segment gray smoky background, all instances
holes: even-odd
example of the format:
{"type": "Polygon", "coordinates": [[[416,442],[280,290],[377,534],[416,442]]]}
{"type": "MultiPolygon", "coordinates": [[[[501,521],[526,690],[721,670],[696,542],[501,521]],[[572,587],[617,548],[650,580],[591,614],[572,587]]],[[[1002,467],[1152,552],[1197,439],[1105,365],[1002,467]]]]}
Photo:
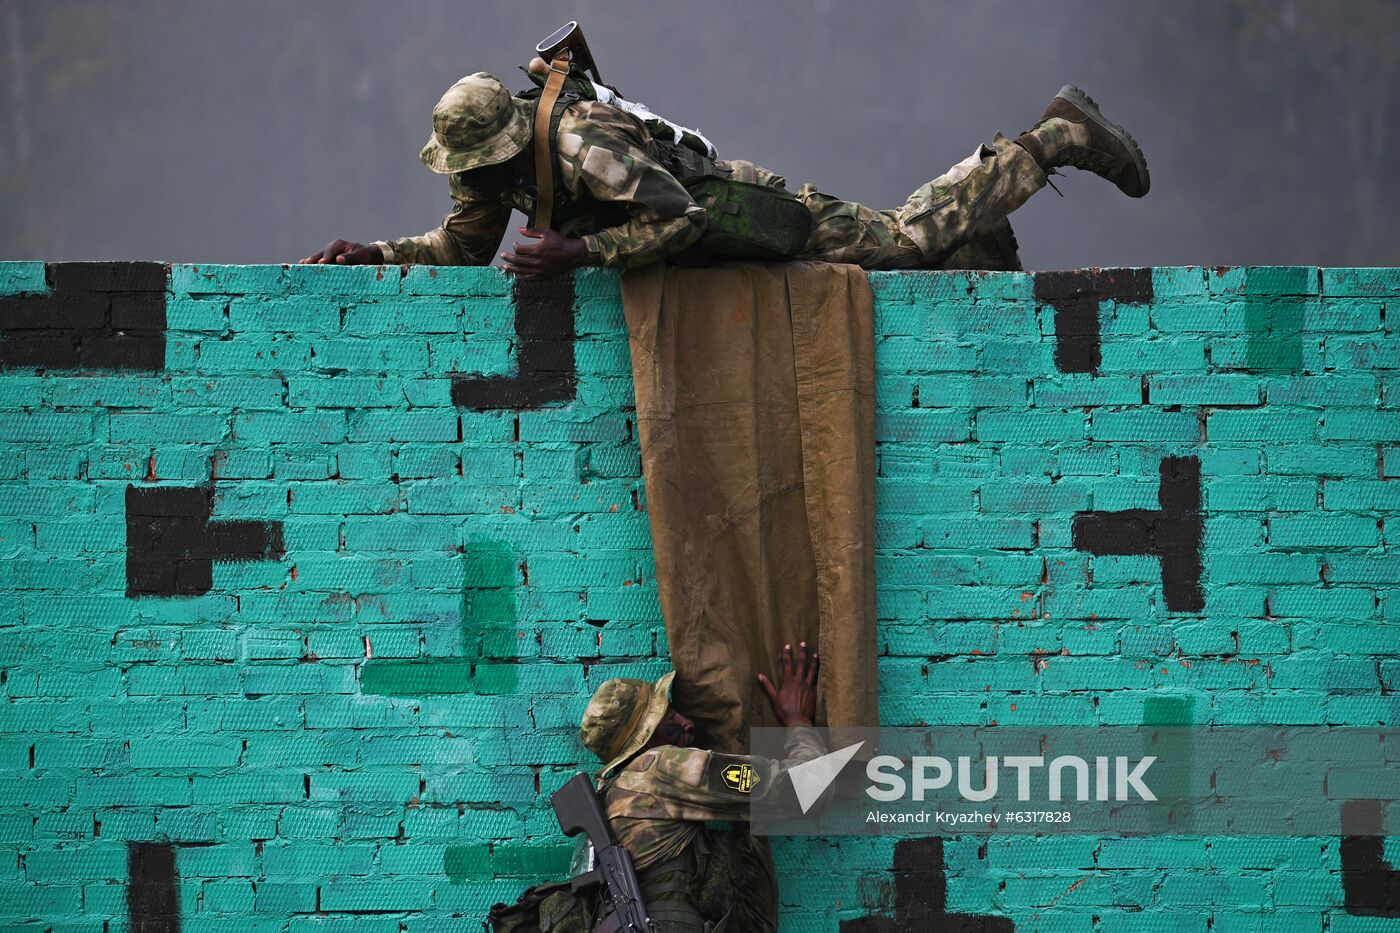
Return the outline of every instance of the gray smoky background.
{"type": "Polygon", "coordinates": [[[336,237],[366,241],[430,230],[450,207],[446,183],[417,162],[438,95],[459,76],[485,69],[519,89],[535,43],[567,19],[580,20],[606,80],[670,119],[704,130],[725,157],[746,158],[840,197],[887,209],[994,135],[1026,130],[1061,84],[1079,84],[1137,137],[1149,159],[1154,185],[1146,200],[1130,201],[1101,180],[1073,170],[1013,216],[1026,268],[1175,264],[1400,265],[1400,93],[1400,4],[1392,0],[1213,0],[901,2],[816,0],[539,2],[306,0],[0,0],[0,259],[134,259],[250,263],[294,261],[336,237]]]}

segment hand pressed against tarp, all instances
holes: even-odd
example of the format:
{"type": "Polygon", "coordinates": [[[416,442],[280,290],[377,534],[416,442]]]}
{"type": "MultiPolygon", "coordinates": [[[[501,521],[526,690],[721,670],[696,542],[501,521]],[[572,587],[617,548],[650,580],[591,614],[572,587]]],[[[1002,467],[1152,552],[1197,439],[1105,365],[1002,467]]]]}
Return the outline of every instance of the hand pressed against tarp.
{"type": "Polygon", "coordinates": [[[782,660],[782,681],[776,688],[764,673],[757,673],[756,678],[768,697],[777,718],[785,726],[812,725],[816,708],[819,658],[815,650],[809,657],[807,653],[807,642],[803,641],[800,645],[795,662],[791,644],[784,645],[782,660]]]}

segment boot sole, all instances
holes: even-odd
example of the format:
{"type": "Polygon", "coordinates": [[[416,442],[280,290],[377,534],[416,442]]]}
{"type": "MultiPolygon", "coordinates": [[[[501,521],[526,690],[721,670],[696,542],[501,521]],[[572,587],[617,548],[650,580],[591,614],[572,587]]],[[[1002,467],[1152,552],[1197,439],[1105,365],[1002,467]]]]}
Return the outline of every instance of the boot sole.
{"type": "Polygon", "coordinates": [[[1150,188],[1150,177],[1145,157],[1141,149],[1132,136],[1122,127],[1104,117],[1095,101],[1079,88],[1067,84],[1055,96],[1068,101],[1082,111],[1092,120],[1106,130],[1122,143],[1130,155],[1137,170],[1139,185],[1129,188],[1118,185],[1125,195],[1136,198],[1144,196],[1150,188]]]}

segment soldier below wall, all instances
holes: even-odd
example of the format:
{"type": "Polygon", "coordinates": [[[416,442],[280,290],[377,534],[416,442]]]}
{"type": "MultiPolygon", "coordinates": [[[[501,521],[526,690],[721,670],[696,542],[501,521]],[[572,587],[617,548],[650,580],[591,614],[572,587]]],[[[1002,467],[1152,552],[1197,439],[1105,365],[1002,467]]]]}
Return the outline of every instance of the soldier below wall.
{"type": "MultiPolygon", "coordinates": [[[[656,929],[668,933],[772,933],[778,922],[777,885],[767,840],[732,824],[748,821],[754,800],[795,815],[798,807],[790,779],[790,768],[826,754],[825,744],[813,725],[817,699],[818,659],[802,642],[794,653],[791,645],[784,646],[781,681],[776,687],[763,675],[757,675],[779,721],[786,727],[786,760],[776,761],[760,756],[722,754],[694,746],[694,724],[669,702],[673,671],[653,683],[631,679],[610,679],[597,688],[582,717],[579,737],[604,764],[596,777],[611,837],[628,852],[636,871],[642,902],[656,929]]],[[[539,902],[530,889],[516,906],[497,905],[487,923],[497,933],[549,930],[567,933],[614,929],[617,918],[608,913],[606,897],[575,895],[566,884],[539,902]]],[[[810,809],[824,808],[834,792],[829,786],[810,809]]],[[[590,867],[576,857],[575,878],[590,867]]]]}

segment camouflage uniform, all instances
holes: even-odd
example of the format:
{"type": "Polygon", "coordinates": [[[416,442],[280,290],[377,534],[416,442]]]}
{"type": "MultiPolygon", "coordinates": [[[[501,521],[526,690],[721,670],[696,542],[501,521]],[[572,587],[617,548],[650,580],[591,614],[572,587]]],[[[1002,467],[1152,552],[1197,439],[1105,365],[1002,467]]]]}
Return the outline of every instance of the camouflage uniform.
{"type": "MultiPolygon", "coordinates": [[[[780,762],[759,756],[718,754],[704,749],[664,746],[646,751],[621,768],[603,787],[604,805],[614,835],[632,855],[645,889],[665,886],[671,865],[686,869],[685,859],[699,846],[706,846],[706,821],[747,821],[753,801],[764,800],[771,805],[796,801],[790,790],[788,770],[793,766],[819,757],[827,751],[816,730],[796,726],[789,731],[786,749],[787,758],[780,762]]],[[[758,931],[776,929],[776,881],[765,841],[738,831],[740,865],[737,874],[748,882],[732,893],[735,914],[729,930],[758,931]]],[[[665,904],[673,924],[685,918],[686,906],[665,904]]],[[[697,911],[693,922],[703,920],[697,911]]]]}
{"type": "Polygon", "coordinates": [[[665,713],[672,674],[652,685],[642,681],[613,679],[599,687],[585,713],[580,732],[583,742],[606,763],[599,773],[605,810],[614,836],[632,855],[649,909],[664,930],[702,933],[718,913],[730,912],[724,930],[751,933],[776,929],[777,893],[767,842],[739,830],[723,836],[705,824],[712,821],[747,821],[754,800],[795,812],[796,798],[790,786],[789,768],[827,753],[816,730],[797,726],[789,730],[784,761],[667,745],[641,751],[665,713]],[[715,894],[716,858],[725,867],[718,870],[723,894],[715,894]]]}
{"type": "MultiPolygon", "coordinates": [[[[557,143],[562,182],[571,201],[581,202],[577,217],[560,224],[560,233],[582,237],[598,264],[620,268],[649,264],[695,243],[704,231],[705,213],[684,187],[645,151],[649,136],[643,123],[631,114],[595,101],[578,101],[567,108],[558,124],[557,143]]],[[[524,170],[495,194],[466,188],[471,175],[451,174],[449,186],[455,207],[439,228],[420,236],[378,243],[387,261],[446,265],[489,264],[506,230],[512,207],[532,217],[535,206],[532,163],[529,151],[512,163],[524,170]]],[[[533,104],[520,100],[516,105],[529,113],[533,104]]]]}
{"type": "MultiPolygon", "coordinates": [[[[596,101],[577,101],[564,110],[557,131],[559,170],[574,216],[558,225],[562,234],[582,237],[597,264],[624,269],[651,263],[689,247],[702,237],[707,217],[684,187],[648,153],[649,131],[637,117],[596,101]]],[[[991,147],[981,146],[973,155],[915,191],[900,209],[881,211],[832,197],[807,184],[796,194],[813,214],[813,227],[804,251],[794,258],[853,263],[869,269],[925,268],[942,266],[961,248],[1005,223],[1005,217],[1045,184],[1045,174],[1026,150],[998,134],[991,147]]],[[[439,228],[420,236],[377,242],[387,262],[450,264],[489,264],[505,232],[512,207],[531,217],[534,209],[533,165],[528,148],[510,164],[518,169],[500,191],[472,190],[470,174],[450,174],[454,208],[439,228]]],[[[748,161],[719,162],[733,171],[733,178],[784,188],[785,179],[748,161]]],[[[519,100],[512,102],[528,120],[534,104],[519,100]]]]}

